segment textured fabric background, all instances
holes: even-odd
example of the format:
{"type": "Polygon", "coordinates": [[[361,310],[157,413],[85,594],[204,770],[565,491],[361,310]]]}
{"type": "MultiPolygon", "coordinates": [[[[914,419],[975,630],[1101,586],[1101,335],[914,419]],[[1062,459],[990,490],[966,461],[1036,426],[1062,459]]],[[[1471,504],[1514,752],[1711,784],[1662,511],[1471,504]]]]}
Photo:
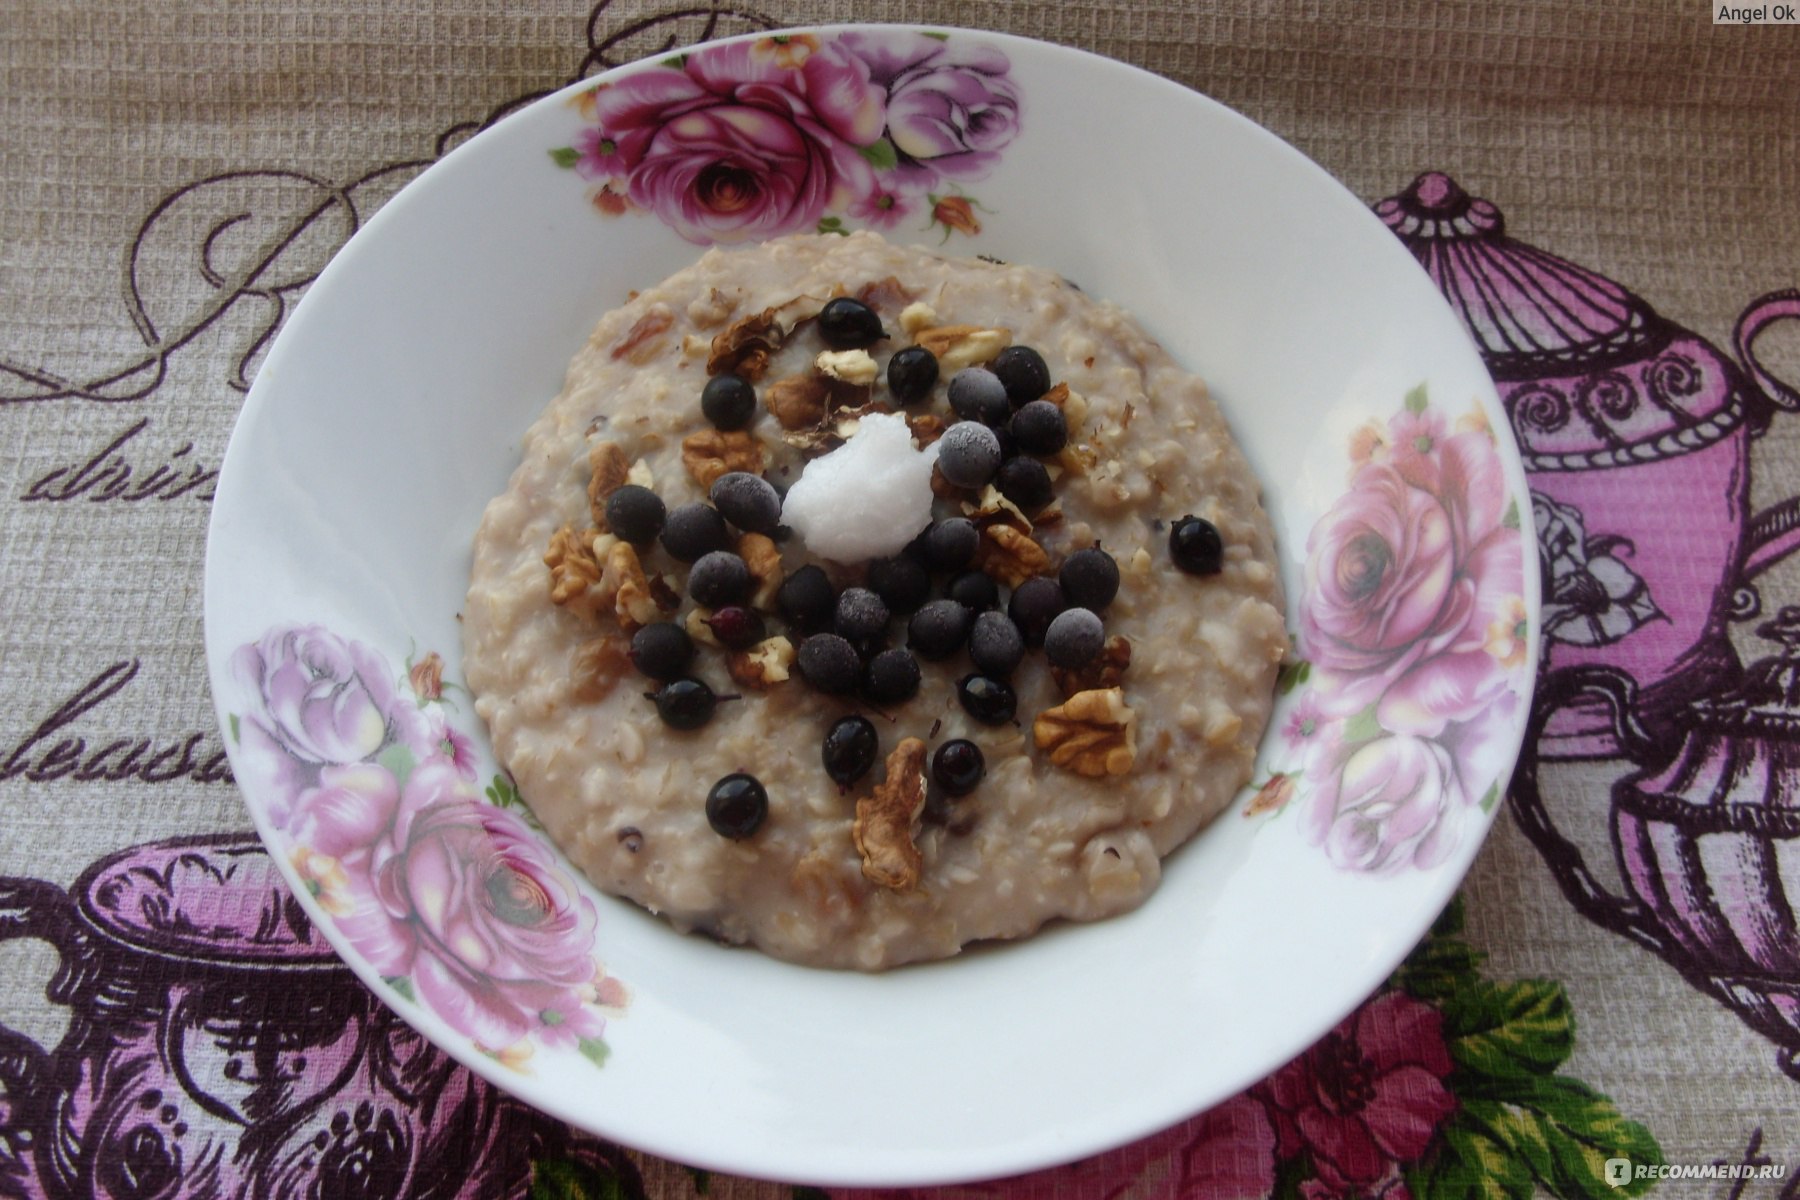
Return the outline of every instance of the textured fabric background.
{"type": "MultiPolygon", "coordinates": [[[[1621,282],[1665,315],[1728,351],[1733,322],[1754,296],[1800,285],[1800,26],[1715,27],[1706,0],[1529,0],[1037,3],[879,0],[717,5],[567,0],[224,0],[124,5],[7,0],[0,18],[0,874],[68,884],[98,856],[157,838],[247,828],[237,792],[217,778],[219,750],[201,652],[201,581],[210,484],[265,339],[342,238],[431,158],[497,112],[605,65],[699,38],[768,25],[895,19],[1011,31],[1100,52],[1196,87],[1285,137],[1371,204],[1435,169],[1502,207],[1510,233],[1621,282]],[[334,215],[284,245],[296,214],[328,199],[334,215]]],[[[1496,978],[1546,977],[1563,983],[1580,1024],[1568,1070],[1652,1131],[1669,1162],[1736,1161],[1751,1145],[1800,1171],[1800,1083],[1775,1067],[1776,1047],[1648,952],[1578,916],[1505,813],[1466,887],[1467,934],[1496,978]]],[[[0,943],[0,1020],[48,1046],[61,1038],[66,1016],[43,992],[56,958],[40,941],[0,943]]],[[[1546,767],[1548,801],[1597,862],[1609,865],[1605,791],[1626,766],[1608,761],[1546,767]]],[[[1753,457],[1753,507],[1800,494],[1800,417],[1779,414],[1753,457]]],[[[1759,348],[1787,380],[1800,379],[1800,326],[1771,330],[1759,348]]],[[[1783,564],[1758,580],[1765,613],[1800,600],[1800,564],[1783,564]]],[[[669,1164],[639,1161],[649,1194],[689,1195],[694,1176],[669,1164]]],[[[786,1195],[786,1189],[713,1179],[710,1195],[786,1195]]],[[[1747,661],[1772,652],[1746,625],[1731,631],[1747,661]]],[[[1668,1184],[1670,1194],[1726,1195],[1727,1184],[1668,1184]]]]}

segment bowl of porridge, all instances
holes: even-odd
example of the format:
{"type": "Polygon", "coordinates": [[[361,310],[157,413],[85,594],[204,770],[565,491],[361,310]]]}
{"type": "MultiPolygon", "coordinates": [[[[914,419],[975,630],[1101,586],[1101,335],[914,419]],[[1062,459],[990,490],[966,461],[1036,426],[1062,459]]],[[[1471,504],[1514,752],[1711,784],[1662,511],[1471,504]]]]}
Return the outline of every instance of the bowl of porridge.
{"type": "Polygon", "coordinates": [[[509,116],[432,165],[355,234],[298,305],[260,371],[224,464],[207,552],[207,657],[235,774],[253,820],[301,902],[360,977],[436,1045],[519,1097],[587,1130],[701,1167],[830,1184],[920,1184],[1012,1174],[1122,1144],[1225,1100],[1304,1049],[1379,985],[1449,899],[1481,842],[1520,744],[1534,659],[1537,583],[1523,474],[1490,380],[1431,283],[1361,203],[1279,139],[1189,90],[1108,60],[1000,34],[891,26],[748,33],[605,72],[509,116]]]}

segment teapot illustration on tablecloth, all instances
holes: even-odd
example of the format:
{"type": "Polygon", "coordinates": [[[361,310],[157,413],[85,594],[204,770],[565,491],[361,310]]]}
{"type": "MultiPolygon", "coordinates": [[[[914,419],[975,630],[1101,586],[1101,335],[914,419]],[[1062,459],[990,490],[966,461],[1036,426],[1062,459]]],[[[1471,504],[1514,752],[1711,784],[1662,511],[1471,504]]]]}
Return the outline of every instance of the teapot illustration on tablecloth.
{"type": "Polygon", "coordinates": [[[0,1194],[60,1200],[170,1200],[259,1196],[524,1197],[535,1175],[603,1182],[625,1196],[642,1195],[635,1167],[613,1147],[585,1137],[509,1098],[429,1044],[360,985],[295,902],[254,834],[181,838],[135,847],[93,863],[70,892],[35,878],[0,878],[0,939],[40,938],[56,947],[62,963],[46,994],[69,1009],[68,1031],[52,1050],[0,1024],[0,1194]]]}
{"type": "Polygon", "coordinates": [[[1779,291],[1751,301],[1735,323],[1733,360],[1611,279],[1507,236],[1500,210],[1433,171],[1375,209],[1418,259],[1468,327],[1495,382],[1525,460],[1544,582],[1542,659],[1531,721],[1509,795],[1514,814],[1573,905],[1587,918],[1648,948],[1778,1046],[1782,1069],[1800,1080],[1800,611],[1790,606],[1757,630],[1782,651],[1744,669],[1729,638],[1730,625],[1759,615],[1758,575],[1800,546],[1800,496],[1750,513],[1750,444],[1781,410],[1800,410],[1800,395],[1757,357],[1756,340],[1775,321],[1800,318],[1800,290],[1779,291]],[[1599,839],[1568,837],[1542,795],[1538,764],[1555,758],[1630,760],[1611,788],[1605,818],[1624,894],[1606,887],[1578,849],[1599,839]]]}

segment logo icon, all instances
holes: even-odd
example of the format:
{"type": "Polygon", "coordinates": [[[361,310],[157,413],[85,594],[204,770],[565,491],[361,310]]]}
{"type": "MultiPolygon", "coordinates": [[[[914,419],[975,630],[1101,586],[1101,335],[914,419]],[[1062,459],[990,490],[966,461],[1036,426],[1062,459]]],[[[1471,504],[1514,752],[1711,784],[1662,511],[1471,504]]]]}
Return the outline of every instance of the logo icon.
{"type": "Polygon", "coordinates": [[[1632,1165],[1629,1159],[1623,1158],[1612,1158],[1607,1160],[1604,1165],[1604,1177],[1607,1183],[1615,1188],[1624,1187],[1632,1180],[1632,1165]]]}

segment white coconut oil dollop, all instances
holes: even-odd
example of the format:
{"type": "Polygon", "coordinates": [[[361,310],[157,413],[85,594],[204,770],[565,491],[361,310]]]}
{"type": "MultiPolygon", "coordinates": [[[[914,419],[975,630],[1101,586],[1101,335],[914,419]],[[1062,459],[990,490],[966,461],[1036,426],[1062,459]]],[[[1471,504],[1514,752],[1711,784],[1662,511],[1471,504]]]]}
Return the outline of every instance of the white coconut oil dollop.
{"type": "Polygon", "coordinates": [[[930,524],[933,498],[930,480],[938,449],[935,443],[923,450],[916,448],[904,416],[878,413],[861,417],[852,436],[841,446],[809,462],[785,497],[781,518],[813,553],[843,564],[896,555],[930,524]]]}

